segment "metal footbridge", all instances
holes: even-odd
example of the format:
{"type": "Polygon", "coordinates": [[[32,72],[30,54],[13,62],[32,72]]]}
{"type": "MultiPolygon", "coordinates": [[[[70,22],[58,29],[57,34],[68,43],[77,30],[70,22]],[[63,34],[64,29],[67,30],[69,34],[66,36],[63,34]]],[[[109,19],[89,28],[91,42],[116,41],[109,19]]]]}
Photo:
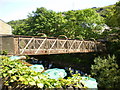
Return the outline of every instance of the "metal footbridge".
{"type": "Polygon", "coordinates": [[[6,35],[1,35],[0,38],[0,50],[1,52],[5,51],[9,54],[7,55],[37,55],[52,54],[56,54],[73,53],[82,53],[95,52],[102,51],[104,47],[103,43],[93,40],[89,41],[85,40],[68,39],[66,36],[64,39],[59,38],[61,37],[55,38],[42,37],[34,36],[22,36],[6,35]]]}

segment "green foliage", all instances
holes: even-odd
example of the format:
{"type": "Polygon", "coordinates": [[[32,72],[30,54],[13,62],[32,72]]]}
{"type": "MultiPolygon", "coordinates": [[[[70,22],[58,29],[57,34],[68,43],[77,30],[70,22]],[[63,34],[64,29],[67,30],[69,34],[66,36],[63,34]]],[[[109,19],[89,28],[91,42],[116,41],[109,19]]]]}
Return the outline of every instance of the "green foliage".
{"type": "Polygon", "coordinates": [[[119,62],[120,58],[120,40],[116,39],[116,37],[112,37],[113,40],[116,40],[114,41],[110,41],[106,44],[108,52],[109,52],[109,54],[117,56],[116,57],[116,61],[118,64],[119,66],[120,64],[120,60],[119,62]]]}
{"type": "Polygon", "coordinates": [[[1,69],[0,67],[0,78],[1,76],[4,80],[4,85],[11,86],[15,88],[20,88],[18,89],[22,88],[22,89],[30,87],[41,88],[60,88],[64,87],[65,88],[71,86],[77,87],[80,88],[84,88],[84,86],[82,86],[81,81],[80,83],[81,78],[80,74],[75,74],[71,77],[68,77],[68,79],[63,79],[61,78],[57,80],[53,79],[49,79],[48,77],[43,75],[42,73],[38,72],[36,72],[32,70],[21,62],[20,60],[10,60],[8,57],[0,56],[0,61],[1,59],[0,65],[1,69]]]}
{"type": "Polygon", "coordinates": [[[27,24],[26,20],[27,22],[27,19],[24,19],[22,20],[11,21],[7,23],[10,24],[12,26],[13,30],[13,34],[20,35],[25,35],[26,31],[25,33],[25,29],[27,32],[28,27],[27,24]]]}
{"type": "Polygon", "coordinates": [[[106,19],[106,24],[111,27],[113,28],[114,27],[120,27],[120,1],[118,2],[113,6],[110,7],[112,8],[106,9],[106,11],[104,12],[107,12],[103,14],[106,14],[105,21],[106,19]]]}
{"type": "Polygon", "coordinates": [[[102,26],[104,23],[104,21],[102,17],[97,13],[96,12],[95,10],[91,9],[86,9],[84,10],[69,11],[64,13],[64,15],[66,20],[66,24],[65,22],[66,26],[64,28],[65,32],[65,36],[66,35],[70,38],[80,38],[81,36],[86,39],[93,38],[98,38],[97,35],[98,37],[100,33],[99,33],[103,26],[102,26]]]}
{"type": "Polygon", "coordinates": [[[37,10],[32,12],[32,13],[28,15],[28,21],[27,22],[29,26],[29,30],[32,32],[27,31],[30,33],[28,34],[35,35],[39,35],[39,33],[44,33],[49,36],[53,36],[55,32],[56,32],[56,35],[57,33],[58,32],[60,33],[60,31],[59,30],[61,24],[64,23],[61,16],[63,15],[60,13],[57,14],[57,13],[51,10],[46,10],[48,9],[41,7],[43,8],[37,8],[37,10]],[[58,30],[57,32],[56,29],[57,30],[58,28],[58,30]]]}
{"type": "Polygon", "coordinates": [[[7,55],[8,53],[8,51],[4,50],[5,51],[0,51],[0,55],[7,55]]]}
{"type": "Polygon", "coordinates": [[[106,25],[110,27],[110,29],[108,30],[106,30],[102,33],[101,38],[106,38],[108,42],[106,43],[107,47],[107,49],[108,53],[112,55],[114,54],[116,56],[117,60],[117,61],[119,64],[120,66],[120,60],[119,62],[120,58],[120,1],[118,2],[114,5],[107,6],[105,7],[97,8],[95,9],[100,15],[104,17],[106,25]]]}
{"type": "Polygon", "coordinates": [[[120,1],[118,2],[117,2],[114,8],[114,14],[112,18],[113,22],[113,26],[115,27],[119,27],[120,29],[120,1]]]}
{"type": "Polygon", "coordinates": [[[40,7],[42,8],[37,8],[36,11],[34,11],[28,15],[28,18],[23,20],[13,21],[9,22],[9,23],[14,29],[13,33],[17,35],[35,35],[39,36],[41,34],[39,33],[44,33],[48,36],[53,36],[55,37],[61,35],[65,35],[69,38],[75,39],[76,38],[80,38],[82,37],[88,39],[92,37],[93,38],[98,38],[99,35],[104,24],[104,20],[103,19],[96,11],[92,9],[78,10],[73,11],[61,12],[57,13],[51,10],[47,10],[46,8],[40,7]]]}
{"type": "Polygon", "coordinates": [[[105,58],[99,58],[101,57],[95,58],[94,62],[95,64],[91,66],[91,70],[92,68],[91,72],[93,76],[97,79],[99,87],[106,88],[118,88],[120,81],[120,70],[116,62],[115,61],[115,56],[110,57],[109,55],[107,59],[105,58]]]}
{"type": "Polygon", "coordinates": [[[100,14],[105,20],[105,24],[109,25],[107,26],[112,26],[113,24],[114,23],[110,21],[113,21],[111,20],[113,15],[114,15],[114,11],[116,11],[114,9],[115,5],[112,5],[103,7],[93,9],[97,11],[96,12],[100,14]]]}
{"type": "Polygon", "coordinates": [[[104,16],[105,22],[108,26],[113,28],[114,27],[120,27],[120,1],[118,2],[114,5],[106,6],[107,7],[95,8],[95,9],[103,18],[104,16]]]}
{"type": "MultiPolygon", "coordinates": [[[[54,36],[52,37],[56,37],[60,35],[65,35],[69,38],[76,39],[74,38],[80,39],[81,37],[87,39],[92,38],[96,38],[94,39],[100,38],[100,34],[103,32],[101,30],[103,29],[104,25],[105,24],[112,28],[115,27],[119,27],[120,19],[119,21],[120,8],[119,10],[120,5],[120,1],[113,5],[112,5],[104,7],[92,9],[76,10],[72,10],[65,12],[61,12],[57,13],[51,10],[47,10],[47,9],[43,7],[35,9],[37,10],[29,14],[27,19],[13,21],[7,22],[14,28],[13,33],[17,35],[35,35],[40,36],[40,33],[44,33],[49,37],[54,36]]],[[[105,34],[102,35],[107,36],[109,33],[105,34]]]]}

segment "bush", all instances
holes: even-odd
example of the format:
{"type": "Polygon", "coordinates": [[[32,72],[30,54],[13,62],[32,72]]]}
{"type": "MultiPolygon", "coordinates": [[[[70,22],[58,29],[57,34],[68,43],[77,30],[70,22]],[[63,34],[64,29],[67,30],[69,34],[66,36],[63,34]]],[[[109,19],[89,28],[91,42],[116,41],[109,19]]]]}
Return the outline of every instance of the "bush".
{"type": "Polygon", "coordinates": [[[23,90],[26,88],[62,88],[71,87],[69,86],[80,88],[84,88],[83,84],[79,81],[82,79],[80,75],[79,74],[75,74],[71,77],[66,78],[68,79],[63,79],[61,78],[57,80],[55,79],[50,79],[46,76],[45,76],[41,73],[40,72],[36,72],[30,69],[28,66],[24,65],[22,61],[18,60],[12,60],[7,57],[3,56],[0,56],[0,61],[1,59],[0,65],[1,69],[0,67],[0,77],[3,78],[4,82],[4,85],[7,86],[12,87],[12,90],[16,89],[16,88],[20,90],[22,89],[23,90]]]}
{"type": "Polygon", "coordinates": [[[102,88],[118,88],[118,87],[120,83],[120,70],[116,62],[115,61],[115,56],[110,57],[109,55],[107,59],[105,58],[101,58],[99,57],[94,59],[94,62],[95,64],[91,66],[91,70],[92,68],[91,73],[94,77],[95,77],[98,83],[98,86],[102,88]]]}

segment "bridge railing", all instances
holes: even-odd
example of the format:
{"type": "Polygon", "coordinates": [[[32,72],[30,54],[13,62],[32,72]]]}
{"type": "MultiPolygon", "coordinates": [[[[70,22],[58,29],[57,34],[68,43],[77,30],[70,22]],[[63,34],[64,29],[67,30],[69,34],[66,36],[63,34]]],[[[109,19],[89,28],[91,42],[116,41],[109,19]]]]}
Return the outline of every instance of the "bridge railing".
{"type": "Polygon", "coordinates": [[[47,54],[53,54],[68,53],[73,53],[82,52],[80,53],[87,52],[93,52],[97,51],[97,44],[99,44],[94,41],[77,40],[67,39],[69,38],[64,39],[56,38],[50,38],[44,37],[46,38],[36,37],[16,37],[14,38],[15,46],[14,44],[15,48],[15,53],[17,54],[24,55],[22,54],[27,55],[32,55],[47,54]]]}

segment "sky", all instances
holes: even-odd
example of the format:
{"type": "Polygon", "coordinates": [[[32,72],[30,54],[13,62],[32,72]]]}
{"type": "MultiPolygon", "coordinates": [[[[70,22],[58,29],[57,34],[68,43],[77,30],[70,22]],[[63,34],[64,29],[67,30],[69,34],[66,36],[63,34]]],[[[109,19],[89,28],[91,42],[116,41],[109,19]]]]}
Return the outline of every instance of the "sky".
{"type": "Polygon", "coordinates": [[[88,8],[97,7],[101,7],[115,4],[118,0],[0,0],[0,19],[6,22],[8,22],[12,20],[16,20],[23,19],[27,18],[27,16],[30,12],[31,14],[33,10],[34,12],[36,9],[37,8],[44,7],[48,9],[48,10],[52,10],[58,12],[62,11],[75,10],[79,10],[88,8]]]}

